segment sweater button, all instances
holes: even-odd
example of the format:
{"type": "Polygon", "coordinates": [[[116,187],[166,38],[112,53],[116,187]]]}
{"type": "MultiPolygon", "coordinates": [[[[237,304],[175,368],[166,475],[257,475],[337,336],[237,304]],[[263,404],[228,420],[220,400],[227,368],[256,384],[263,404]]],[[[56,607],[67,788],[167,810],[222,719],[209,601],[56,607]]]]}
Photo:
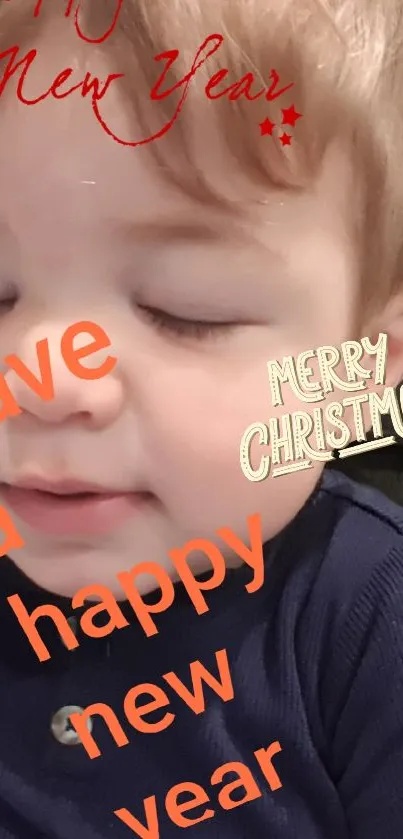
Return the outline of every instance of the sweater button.
{"type": "MultiPolygon", "coordinates": [[[[51,723],[51,731],[58,742],[65,745],[77,745],[81,744],[81,741],[69,718],[72,713],[83,713],[83,708],[79,706],[68,705],[61,708],[53,715],[51,723]]],[[[89,717],[86,722],[87,726],[90,732],[92,731],[92,719],[89,717]]]]}

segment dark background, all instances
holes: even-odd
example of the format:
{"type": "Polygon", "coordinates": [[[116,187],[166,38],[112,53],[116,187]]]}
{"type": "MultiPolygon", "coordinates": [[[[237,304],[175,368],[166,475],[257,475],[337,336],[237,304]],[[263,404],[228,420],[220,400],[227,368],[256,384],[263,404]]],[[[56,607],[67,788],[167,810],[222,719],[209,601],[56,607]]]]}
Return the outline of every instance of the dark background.
{"type": "MultiPolygon", "coordinates": [[[[389,417],[384,417],[383,422],[384,436],[394,435],[397,441],[395,445],[371,452],[354,456],[345,460],[337,460],[325,468],[335,468],[350,476],[354,480],[371,485],[381,490],[394,501],[403,506],[403,438],[399,437],[394,430],[389,417]]],[[[372,435],[367,435],[369,441],[372,435]]]]}

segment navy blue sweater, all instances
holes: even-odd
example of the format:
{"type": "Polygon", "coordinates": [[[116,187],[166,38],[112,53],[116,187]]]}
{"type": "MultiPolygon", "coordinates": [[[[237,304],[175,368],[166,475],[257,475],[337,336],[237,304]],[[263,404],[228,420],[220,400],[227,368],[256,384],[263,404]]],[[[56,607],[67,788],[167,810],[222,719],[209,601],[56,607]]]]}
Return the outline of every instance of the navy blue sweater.
{"type": "Polygon", "coordinates": [[[5,597],[18,591],[29,611],[40,603],[55,602],[70,616],[69,602],[37,589],[5,558],[0,565],[1,602],[0,607],[0,839],[172,839],[185,836],[231,839],[400,839],[403,835],[403,511],[374,490],[357,485],[340,474],[327,471],[317,489],[293,523],[266,548],[266,583],[254,595],[245,592],[251,569],[231,571],[222,587],[208,593],[209,612],[198,617],[180,586],[174,605],[158,618],[159,634],[148,639],[132,615],[131,625],[97,641],[81,634],[79,648],[67,651],[50,619],[43,620],[40,631],[52,654],[48,662],[39,662],[5,597]],[[92,733],[102,754],[91,761],[82,744],[67,745],[52,724],[59,709],[103,701],[113,708],[130,742],[118,747],[102,719],[94,716],[92,733]],[[226,649],[235,697],[226,702],[210,687],[204,686],[205,710],[198,715],[160,680],[170,670],[190,687],[189,664],[198,659],[217,677],[216,650],[226,649]],[[174,723],[159,733],[142,733],[129,725],[123,713],[123,699],[130,688],[145,681],[165,687],[171,706],[154,712],[156,721],[167,712],[176,714],[174,723]],[[202,821],[185,829],[176,825],[165,809],[165,797],[172,786],[187,781],[197,785],[199,803],[192,806],[190,789],[176,800],[190,803],[182,818],[202,821]],[[253,753],[277,742],[282,746],[271,762],[282,784],[272,789],[253,753]],[[220,783],[211,783],[212,774],[222,765],[234,761],[245,770],[223,776],[220,783]],[[113,812],[125,807],[143,826],[133,830],[113,812]],[[144,799],[157,810],[158,824],[147,828],[144,799]]]}

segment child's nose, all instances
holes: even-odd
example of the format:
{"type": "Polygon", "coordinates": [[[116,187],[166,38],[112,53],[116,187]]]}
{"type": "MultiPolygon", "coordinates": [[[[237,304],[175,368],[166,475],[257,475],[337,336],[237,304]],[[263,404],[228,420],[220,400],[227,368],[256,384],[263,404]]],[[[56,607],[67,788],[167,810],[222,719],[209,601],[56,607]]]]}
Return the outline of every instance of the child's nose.
{"type": "MultiPolygon", "coordinates": [[[[113,423],[123,409],[124,399],[123,384],[116,365],[112,371],[98,378],[92,379],[80,378],[70,370],[61,352],[61,338],[67,325],[62,327],[54,326],[50,328],[30,331],[16,350],[16,354],[37,379],[44,384],[43,393],[48,395],[53,391],[52,399],[41,398],[36,391],[13,370],[9,370],[5,375],[6,382],[22,410],[47,423],[59,424],[74,421],[83,422],[95,428],[101,428],[113,423]],[[43,363],[40,370],[36,345],[38,341],[44,340],[45,335],[48,343],[50,364],[43,363]]],[[[112,354],[109,348],[95,352],[82,359],[82,367],[95,370],[101,366],[107,357],[112,354]]],[[[91,343],[87,336],[74,344],[77,349],[91,343]]]]}

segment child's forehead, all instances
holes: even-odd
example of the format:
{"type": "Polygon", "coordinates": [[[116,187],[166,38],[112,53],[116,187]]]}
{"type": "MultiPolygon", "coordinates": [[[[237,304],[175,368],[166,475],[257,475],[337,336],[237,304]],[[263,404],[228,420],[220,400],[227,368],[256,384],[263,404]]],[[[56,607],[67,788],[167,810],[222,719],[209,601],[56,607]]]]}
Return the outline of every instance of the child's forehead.
{"type": "MultiPolygon", "coordinates": [[[[168,297],[185,279],[193,282],[207,298],[210,286],[212,299],[243,294],[256,309],[266,306],[274,320],[283,310],[301,312],[301,306],[317,307],[316,291],[330,263],[338,294],[350,306],[350,256],[340,245],[346,235],[351,162],[342,149],[335,148],[327,154],[317,180],[304,190],[276,189],[266,182],[255,187],[228,147],[214,120],[206,120],[206,108],[191,107],[195,120],[187,136],[192,145],[194,169],[200,179],[206,179],[219,198],[215,206],[192,196],[164,176],[163,166],[182,163],[180,146],[170,142],[169,152],[160,158],[148,146],[132,148],[120,145],[104,132],[92,113],[91,100],[76,93],[60,101],[50,98],[32,107],[20,103],[11,87],[1,101],[2,129],[0,136],[0,190],[3,215],[21,251],[19,282],[46,293],[55,275],[71,294],[81,293],[82,283],[73,277],[86,278],[86,294],[100,286],[117,286],[121,264],[125,259],[119,249],[125,234],[123,253],[133,253],[132,286],[140,287],[142,265],[148,286],[166,290],[168,297]],[[162,229],[173,245],[168,252],[155,246],[161,243],[162,229]],[[238,256],[242,229],[250,234],[250,245],[245,244],[238,256]],[[142,264],[141,246],[149,246],[142,264]],[[238,211],[228,212],[231,200],[238,211]]],[[[89,67],[82,52],[47,53],[45,44],[28,95],[33,96],[47,89],[62,66],[72,66],[79,82],[89,67]]],[[[102,105],[102,114],[120,137],[141,138],[147,130],[138,120],[129,99],[112,86],[102,105]]],[[[96,62],[91,59],[91,71],[104,79],[112,68],[100,53],[96,62]]],[[[325,289],[320,292],[325,303],[325,289]]]]}
{"type": "MultiPolygon", "coordinates": [[[[213,233],[215,217],[229,223],[224,205],[215,209],[201,205],[196,198],[177,188],[165,177],[163,168],[148,147],[126,148],[118,144],[104,132],[93,116],[90,100],[75,94],[60,102],[50,98],[36,106],[29,107],[18,101],[11,90],[0,105],[2,128],[0,135],[0,188],[3,199],[3,211],[11,217],[13,227],[23,228],[25,223],[56,224],[62,219],[65,226],[70,218],[75,225],[81,213],[86,228],[89,221],[116,219],[147,222],[157,217],[169,220],[176,216],[185,230],[189,221],[206,228],[209,222],[213,233]]],[[[124,99],[112,87],[101,111],[121,135],[129,138],[141,136],[142,129],[124,99]]],[[[211,148],[204,159],[204,169],[220,190],[225,190],[226,180],[222,175],[221,156],[211,148]]],[[[43,73],[37,73],[35,83],[43,90],[47,64],[42,64],[43,73]]],[[[82,77],[79,67],[76,76],[82,77]]]]}
{"type": "MultiPolygon", "coordinates": [[[[78,90],[60,101],[50,97],[37,105],[27,106],[17,99],[15,78],[10,80],[0,103],[2,130],[0,137],[0,189],[12,230],[30,230],[32,239],[39,228],[46,228],[49,236],[62,225],[67,238],[71,229],[86,231],[91,224],[121,222],[153,223],[157,218],[182,220],[193,222],[193,230],[205,227],[236,233],[239,223],[248,222],[262,228],[264,238],[279,240],[301,222],[301,210],[306,212],[303,225],[309,217],[309,204],[318,200],[325,206],[344,203],[347,167],[343,156],[334,156],[327,165],[328,174],[313,187],[300,194],[252,182],[248,173],[230,152],[224,135],[214,117],[214,103],[200,96],[182,116],[198,179],[210,185],[201,202],[197,192],[190,194],[165,177],[165,168],[171,165],[181,168],[183,151],[171,134],[167,153],[165,138],[134,148],[122,146],[106,133],[94,117],[90,96],[83,97],[78,90]],[[161,147],[163,155],[153,153],[161,147]],[[228,212],[228,206],[235,208],[235,212],[228,212]]],[[[68,85],[82,81],[90,67],[92,75],[104,80],[113,69],[106,52],[88,49],[76,38],[52,27],[45,27],[37,44],[38,54],[27,75],[25,95],[33,98],[47,89],[63,67],[72,67],[74,72],[68,85]]],[[[129,97],[119,86],[112,85],[99,105],[103,117],[119,137],[136,140],[148,135],[146,127],[139,122],[129,97]]],[[[139,83],[138,94],[145,100],[149,99],[149,91],[139,83]]],[[[251,112],[249,130],[258,130],[251,112]]],[[[161,110],[161,125],[166,118],[161,110]]]]}
{"type": "MultiPolygon", "coordinates": [[[[146,148],[131,149],[120,146],[104,133],[93,117],[90,105],[79,96],[60,102],[50,100],[30,109],[10,96],[2,104],[2,131],[0,135],[0,188],[3,200],[3,213],[9,216],[12,227],[21,229],[32,224],[47,227],[61,223],[67,235],[69,224],[80,228],[80,216],[85,230],[91,221],[105,226],[120,220],[123,233],[133,224],[143,225],[143,237],[148,238],[147,225],[161,218],[161,235],[168,237],[175,226],[183,239],[199,239],[213,242],[220,229],[225,240],[232,230],[238,232],[244,226],[262,228],[263,235],[280,240],[287,229],[305,226],[310,217],[303,213],[315,204],[321,204],[325,213],[330,209],[342,216],[346,207],[347,167],[343,159],[336,156],[324,168],[324,174],[312,188],[298,194],[290,191],[267,189],[264,200],[257,200],[243,172],[235,165],[226,175],[220,154],[211,147],[203,157],[204,173],[216,187],[218,193],[232,194],[237,211],[229,213],[226,202],[215,206],[201,202],[167,180],[158,162],[146,148]]],[[[110,106],[115,112],[115,123],[129,133],[141,129],[127,113],[124,103],[111,93],[110,106]]]]}
{"type": "MultiPolygon", "coordinates": [[[[250,175],[233,154],[217,119],[220,104],[211,102],[195,84],[196,96],[191,95],[169,135],[146,145],[133,148],[118,144],[108,135],[94,116],[90,92],[84,96],[80,89],[58,100],[51,95],[30,107],[17,99],[17,88],[20,73],[15,73],[9,80],[0,102],[2,121],[0,178],[13,178],[17,166],[25,191],[62,188],[73,193],[80,184],[95,184],[100,197],[105,190],[109,203],[124,201],[124,193],[129,191],[132,199],[140,192],[157,205],[180,202],[186,208],[186,189],[173,189],[174,179],[165,176],[175,169],[182,176],[185,170],[196,187],[190,190],[192,207],[198,200],[221,209],[226,201],[233,205],[255,201],[258,196],[267,198],[267,188],[252,182],[250,175]],[[186,137],[187,150],[182,143],[184,133],[186,137]]],[[[37,53],[24,78],[23,91],[26,99],[34,99],[48,90],[63,68],[72,68],[72,75],[62,87],[63,91],[83,82],[87,74],[103,83],[117,68],[109,52],[84,44],[60,23],[53,22],[43,28],[38,41],[25,43],[13,64],[35,46],[37,53]]],[[[178,95],[174,95],[166,108],[166,102],[152,102],[145,78],[132,77],[129,84],[112,84],[98,105],[102,118],[115,135],[129,142],[136,142],[152,135],[147,119],[158,130],[167,120],[166,112],[175,112],[178,95]],[[140,102],[140,111],[145,120],[140,122],[134,101],[140,102]]],[[[252,112],[248,117],[251,133],[260,133],[252,112]]],[[[147,63],[152,66],[154,57],[150,54],[147,63]]]]}
{"type": "MultiPolygon", "coordinates": [[[[39,108],[27,108],[9,97],[3,104],[3,130],[0,136],[0,189],[3,199],[1,213],[19,243],[34,253],[38,248],[61,253],[73,243],[91,246],[89,242],[115,243],[127,251],[131,248],[167,244],[180,247],[185,255],[196,244],[215,252],[242,245],[245,252],[252,252],[254,241],[282,258],[287,257],[291,239],[295,242],[316,233],[320,239],[320,224],[329,229],[327,218],[331,216],[336,237],[345,224],[346,177],[342,160],[329,161],[327,174],[315,189],[300,194],[267,192],[266,203],[257,204],[244,199],[240,213],[228,213],[225,206],[215,208],[201,204],[165,179],[158,169],[158,164],[146,149],[124,149],[104,133],[93,118],[89,103],[79,98],[58,102],[44,102],[39,108]]],[[[134,122],[126,116],[124,104],[116,101],[116,107],[121,109],[121,127],[132,131],[134,122]]],[[[207,168],[220,178],[220,157],[215,160],[212,152],[207,168]]],[[[279,268],[271,257],[269,264],[271,270],[279,268]]]]}

